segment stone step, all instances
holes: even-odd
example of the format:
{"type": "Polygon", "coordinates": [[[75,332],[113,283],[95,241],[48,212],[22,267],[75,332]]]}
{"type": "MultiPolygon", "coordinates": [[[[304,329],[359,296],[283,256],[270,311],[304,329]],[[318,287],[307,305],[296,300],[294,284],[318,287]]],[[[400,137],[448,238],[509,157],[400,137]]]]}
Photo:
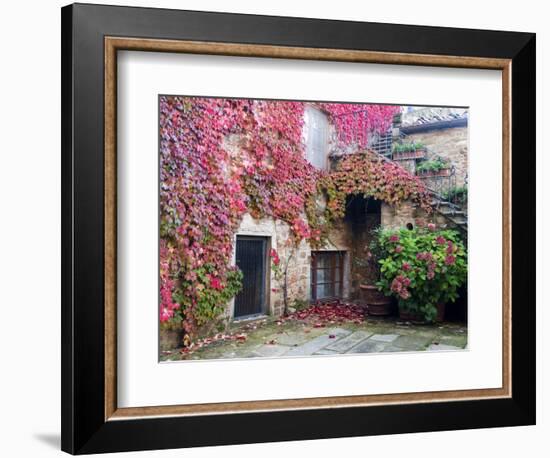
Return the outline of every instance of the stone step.
{"type": "Polygon", "coordinates": [[[449,219],[447,224],[440,224],[441,229],[460,229],[466,232],[467,232],[468,228],[467,221],[465,220],[458,220],[456,221],[449,219]]]}
{"type": "Polygon", "coordinates": [[[433,207],[437,208],[441,208],[458,209],[461,208],[457,205],[451,202],[443,200],[434,200],[429,204],[433,207]]]}
{"type": "Polygon", "coordinates": [[[460,218],[453,219],[453,222],[458,225],[467,225],[467,218],[460,217],[460,218]]]}
{"type": "Polygon", "coordinates": [[[445,215],[456,216],[464,216],[466,215],[464,211],[462,210],[458,210],[452,209],[445,207],[447,208],[439,208],[438,211],[443,214],[445,215]]]}
{"type": "Polygon", "coordinates": [[[447,218],[447,220],[455,224],[459,225],[463,224],[467,224],[468,220],[467,217],[463,216],[456,216],[454,217],[450,215],[447,218]]]}

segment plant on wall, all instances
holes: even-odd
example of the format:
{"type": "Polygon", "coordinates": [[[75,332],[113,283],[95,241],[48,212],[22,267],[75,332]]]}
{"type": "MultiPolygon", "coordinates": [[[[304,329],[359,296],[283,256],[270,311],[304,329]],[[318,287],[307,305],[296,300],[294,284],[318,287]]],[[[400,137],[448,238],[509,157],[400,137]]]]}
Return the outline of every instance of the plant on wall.
{"type": "Polygon", "coordinates": [[[239,277],[231,264],[233,236],[245,212],[250,212],[254,217],[269,216],[288,223],[296,240],[312,237],[311,231],[301,216],[307,194],[315,191],[317,172],[302,156],[302,139],[303,103],[175,97],[160,97],[161,172],[160,206],[161,264],[161,321],[180,320],[188,333],[192,333],[203,323],[221,314],[228,299],[238,291],[239,277]],[[226,143],[230,136],[237,136],[240,143],[233,151],[226,143]]]}
{"type": "Polygon", "coordinates": [[[333,213],[333,217],[344,217],[346,196],[351,195],[362,195],[366,198],[373,198],[387,203],[391,205],[399,205],[402,201],[410,200],[416,203],[426,211],[431,212],[429,193],[425,186],[419,179],[403,168],[393,162],[385,161],[374,154],[369,152],[350,155],[341,161],[325,182],[331,182],[327,185],[328,207],[333,213]]]}
{"type": "Polygon", "coordinates": [[[343,145],[348,145],[353,144],[362,149],[366,148],[371,134],[374,133],[386,132],[392,122],[394,114],[400,113],[400,107],[391,105],[371,105],[336,103],[321,103],[317,106],[327,113],[335,127],[338,139],[343,145]]]}
{"type": "Polygon", "coordinates": [[[283,316],[287,316],[289,311],[289,284],[288,271],[291,263],[295,257],[295,246],[287,247],[286,254],[282,263],[277,251],[275,249],[271,249],[270,253],[271,267],[275,281],[281,286],[283,295],[283,316]]]}
{"type": "Polygon", "coordinates": [[[437,230],[432,223],[425,227],[418,227],[411,230],[407,229],[394,230],[388,229],[380,229],[370,248],[378,254],[381,276],[378,286],[386,294],[395,296],[401,309],[421,316],[427,321],[433,321],[437,313],[437,305],[455,301],[458,296],[458,289],[465,283],[467,275],[467,256],[465,247],[457,231],[451,230],[437,230]]]}
{"type": "MultiPolygon", "coordinates": [[[[302,136],[305,103],[301,102],[162,96],[160,101],[160,320],[164,323],[181,323],[188,334],[193,334],[203,324],[223,314],[227,301],[240,290],[241,274],[232,265],[233,237],[245,213],[249,212],[254,218],[267,217],[287,223],[290,229],[290,244],[297,246],[301,240],[308,240],[312,245],[321,244],[331,222],[342,213],[345,192],[369,193],[393,204],[409,198],[423,202],[423,189],[397,166],[362,160],[355,165],[351,159],[345,159],[334,175],[318,171],[305,158],[302,136]],[[312,200],[319,197],[319,192],[328,199],[326,218],[318,218],[318,211],[312,211],[312,200]],[[356,188],[347,190],[353,180],[356,188]]],[[[366,134],[359,138],[351,133],[360,125],[363,133],[387,129],[398,107],[344,104],[316,104],[325,111],[335,126],[340,143],[352,142],[359,147],[365,147],[368,139],[366,134]],[[340,114],[360,109],[360,114],[349,118],[340,114]]]]}

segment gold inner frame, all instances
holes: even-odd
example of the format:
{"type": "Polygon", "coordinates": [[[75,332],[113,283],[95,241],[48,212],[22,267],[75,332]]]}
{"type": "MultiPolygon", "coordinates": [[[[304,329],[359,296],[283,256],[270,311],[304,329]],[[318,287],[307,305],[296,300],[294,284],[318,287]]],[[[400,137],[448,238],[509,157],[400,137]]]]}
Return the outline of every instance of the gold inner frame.
{"type": "Polygon", "coordinates": [[[507,59],[392,53],[352,50],[310,48],[153,39],[105,37],[104,124],[104,162],[105,264],[104,268],[105,280],[105,394],[104,401],[105,421],[134,419],[155,416],[180,416],[326,408],[448,401],[473,400],[511,397],[511,232],[511,60],[507,59]],[[116,268],[117,227],[116,223],[117,203],[117,150],[116,141],[117,93],[117,50],[181,53],[333,61],[487,69],[500,70],[502,74],[502,192],[503,206],[502,228],[503,232],[502,299],[503,324],[502,333],[502,375],[503,385],[499,388],[405,393],[398,394],[364,395],[275,400],[117,408],[117,381],[116,268]]]}

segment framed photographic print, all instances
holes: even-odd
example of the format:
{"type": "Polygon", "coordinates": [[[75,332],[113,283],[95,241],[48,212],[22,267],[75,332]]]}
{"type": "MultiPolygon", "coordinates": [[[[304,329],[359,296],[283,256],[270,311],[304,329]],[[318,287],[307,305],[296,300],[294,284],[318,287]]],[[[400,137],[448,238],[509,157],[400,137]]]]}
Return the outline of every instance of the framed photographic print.
{"type": "Polygon", "coordinates": [[[76,454],[535,424],[535,122],[535,34],[77,4],[62,8],[62,249],[62,449],[76,454]]]}

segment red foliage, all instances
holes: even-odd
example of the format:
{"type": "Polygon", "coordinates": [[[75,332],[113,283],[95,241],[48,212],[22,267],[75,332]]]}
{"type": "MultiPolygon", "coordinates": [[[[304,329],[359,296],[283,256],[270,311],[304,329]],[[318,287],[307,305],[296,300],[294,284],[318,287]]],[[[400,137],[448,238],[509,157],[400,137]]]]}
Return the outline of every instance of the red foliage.
{"type": "MultiPolygon", "coordinates": [[[[249,212],[255,217],[271,217],[287,223],[291,229],[292,243],[307,239],[320,244],[322,231],[307,209],[325,175],[317,170],[305,159],[302,136],[305,102],[162,96],[160,102],[160,273],[161,321],[182,320],[188,333],[192,333],[200,324],[213,319],[223,310],[224,302],[239,289],[240,278],[231,265],[233,236],[245,213],[249,212]],[[308,221],[303,217],[306,210],[308,221]]],[[[365,147],[367,132],[386,129],[398,107],[378,105],[338,104],[324,103],[317,105],[326,112],[336,127],[340,141],[346,143],[359,141],[359,147],[365,147]],[[366,134],[359,137],[351,135],[359,129],[366,134]],[[350,112],[359,112],[351,117],[339,116],[350,112]]],[[[377,180],[388,179],[407,180],[398,169],[389,174],[375,176],[377,180]]],[[[398,188],[392,192],[380,191],[393,202],[402,197],[398,188]]],[[[405,186],[407,192],[416,192],[405,186]]]]}
{"type": "Polygon", "coordinates": [[[339,140],[345,145],[356,143],[359,148],[366,148],[369,137],[369,134],[373,132],[385,132],[390,127],[393,115],[399,112],[400,107],[393,105],[373,105],[357,104],[335,103],[323,103],[319,105],[323,110],[330,114],[331,121],[335,124],[339,140]]]}
{"type": "Polygon", "coordinates": [[[338,301],[328,303],[318,303],[299,311],[297,311],[280,320],[298,320],[307,321],[313,323],[313,327],[323,327],[330,324],[349,322],[362,323],[364,315],[364,310],[361,306],[345,303],[338,301]]]}
{"type": "Polygon", "coordinates": [[[421,180],[396,163],[384,161],[372,153],[362,153],[348,156],[340,162],[336,170],[330,175],[331,185],[334,189],[333,200],[328,205],[334,209],[339,218],[344,215],[346,195],[359,194],[386,202],[392,205],[396,205],[405,200],[411,200],[417,203],[427,212],[431,211],[429,192],[421,180]]]}

